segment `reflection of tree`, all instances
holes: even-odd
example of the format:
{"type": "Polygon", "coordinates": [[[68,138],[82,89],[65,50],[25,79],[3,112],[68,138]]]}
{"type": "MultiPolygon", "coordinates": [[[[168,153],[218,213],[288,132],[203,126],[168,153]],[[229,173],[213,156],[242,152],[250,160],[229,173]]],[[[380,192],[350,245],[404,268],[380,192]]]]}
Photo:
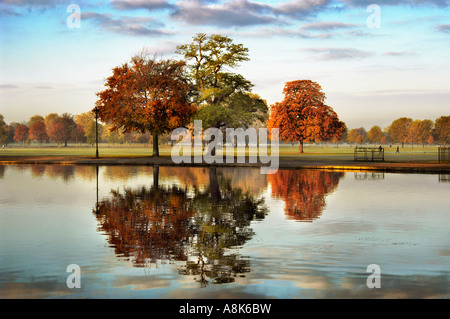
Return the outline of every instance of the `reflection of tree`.
{"type": "Polygon", "coordinates": [[[268,175],[268,179],[271,185],[273,195],[283,199],[285,203],[285,212],[289,219],[304,221],[311,221],[320,217],[325,206],[325,196],[335,189],[344,173],[340,172],[333,172],[317,170],[305,170],[280,170],[274,174],[268,175]]]}
{"type": "Polygon", "coordinates": [[[234,281],[236,276],[250,271],[249,261],[234,253],[229,252],[230,249],[242,245],[253,236],[253,231],[250,227],[251,220],[264,218],[266,211],[261,200],[257,200],[233,185],[213,168],[209,170],[209,186],[189,185],[191,191],[186,187],[159,185],[159,168],[155,166],[153,175],[154,181],[151,188],[143,187],[136,189],[126,188],[122,191],[112,190],[111,197],[100,202],[97,216],[100,230],[107,234],[109,243],[114,247],[117,255],[130,258],[136,266],[143,266],[149,263],[155,263],[159,260],[169,260],[186,261],[186,264],[179,268],[179,273],[185,275],[194,275],[202,287],[210,282],[223,283],[234,281]]]}
{"type": "Polygon", "coordinates": [[[31,173],[34,178],[39,178],[43,176],[45,172],[46,168],[46,166],[44,165],[32,165],[31,168],[31,173]]]}
{"type": "Polygon", "coordinates": [[[109,235],[109,242],[115,249],[116,255],[131,258],[135,266],[143,266],[148,262],[153,263],[159,260],[186,260],[187,258],[183,249],[190,236],[189,220],[193,213],[191,204],[187,199],[185,191],[174,186],[169,188],[162,188],[152,187],[148,189],[144,187],[134,190],[128,188],[122,193],[118,191],[111,191],[112,197],[99,203],[97,219],[98,218],[101,225],[99,229],[109,235]]]}
{"type": "Polygon", "coordinates": [[[216,167],[210,167],[209,172],[209,186],[203,191],[196,190],[193,200],[196,216],[195,221],[198,231],[197,235],[198,239],[192,247],[193,251],[198,258],[198,262],[189,262],[179,273],[200,276],[197,280],[203,287],[210,281],[206,278],[211,278],[214,283],[220,283],[233,282],[236,276],[249,271],[249,261],[242,258],[235,253],[227,254],[228,248],[241,246],[252,237],[254,233],[250,226],[251,220],[264,218],[267,210],[263,205],[263,200],[257,200],[252,196],[233,186],[230,181],[217,172],[216,167]]]}

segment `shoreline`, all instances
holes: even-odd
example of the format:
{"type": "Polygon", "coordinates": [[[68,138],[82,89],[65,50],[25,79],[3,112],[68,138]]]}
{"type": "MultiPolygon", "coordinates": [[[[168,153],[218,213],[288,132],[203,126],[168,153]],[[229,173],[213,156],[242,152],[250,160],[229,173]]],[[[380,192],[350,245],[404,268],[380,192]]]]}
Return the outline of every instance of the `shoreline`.
{"type": "MultiPolygon", "coordinates": [[[[210,166],[221,167],[260,167],[269,165],[261,163],[216,163],[212,164],[204,163],[174,163],[171,158],[167,156],[153,157],[102,157],[98,158],[92,157],[61,156],[57,157],[53,156],[4,156],[0,158],[0,165],[104,165],[142,165],[177,166],[206,167],[210,166]]],[[[410,162],[361,162],[349,161],[303,160],[280,158],[278,168],[281,169],[314,169],[329,170],[352,171],[374,171],[403,173],[440,174],[450,174],[450,164],[410,162]]]]}

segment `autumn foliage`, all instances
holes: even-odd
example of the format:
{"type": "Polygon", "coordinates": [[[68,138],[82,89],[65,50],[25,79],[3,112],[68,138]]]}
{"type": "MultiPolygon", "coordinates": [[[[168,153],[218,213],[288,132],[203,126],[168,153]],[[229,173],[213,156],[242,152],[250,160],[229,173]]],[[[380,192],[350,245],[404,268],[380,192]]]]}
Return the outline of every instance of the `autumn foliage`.
{"type": "Polygon", "coordinates": [[[16,128],[15,130],[14,139],[17,142],[21,143],[25,143],[26,142],[29,136],[29,129],[26,125],[22,124],[19,124],[16,128]]]}
{"type": "Polygon", "coordinates": [[[115,249],[116,254],[131,259],[135,266],[145,266],[146,260],[153,262],[160,259],[171,260],[184,260],[188,259],[183,248],[190,235],[190,231],[188,225],[190,218],[194,213],[183,190],[174,187],[169,189],[153,188],[149,189],[143,188],[136,190],[126,189],[124,194],[112,190],[112,199],[103,201],[99,204],[97,216],[101,222],[100,230],[109,235],[109,242],[115,249]]]}
{"type": "Polygon", "coordinates": [[[267,122],[268,129],[279,128],[279,135],[281,140],[292,142],[300,142],[299,151],[303,153],[303,142],[308,141],[317,141],[338,140],[345,129],[345,124],[339,120],[337,115],[330,106],[325,105],[325,94],[318,83],[308,80],[299,80],[297,81],[287,82],[283,90],[284,96],[284,100],[271,105],[270,112],[270,116],[267,122]]]}
{"type": "Polygon", "coordinates": [[[326,205],[325,197],[336,189],[340,180],[345,174],[341,172],[331,172],[319,170],[279,170],[277,173],[268,175],[268,180],[271,186],[273,196],[283,199],[285,203],[285,213],[288,219],[300,221],[312,221],[320,217],[326,205]]]}
{"type": "Polygon", "coordinates": [[[98,94],[97,106],[99,110],[99,119],[111,125],[113,130],[120,130],[124,132],[139,131],[143,133],[147,131],[153,135],[153,156],[159,156],[158,141],[158,135],[173,129],[187,125],[194,110],[193,106],[189,103],[189,95],[191,88],[185,75],[185,63],[181,61],[167,60],[158,60],[145,54],[140,54],[132,58],[130,62],[114,68],[113,73],[106,81],[106,89],[98,94]]]}
{"type": "Polygon", "coordinates": [[[46,127],[44,121],[37,121],[32,124],[30,128],[29,135],[30,139],[38,141],[41,144],[48,139],[48,136],[46,131],[46,127]]]}

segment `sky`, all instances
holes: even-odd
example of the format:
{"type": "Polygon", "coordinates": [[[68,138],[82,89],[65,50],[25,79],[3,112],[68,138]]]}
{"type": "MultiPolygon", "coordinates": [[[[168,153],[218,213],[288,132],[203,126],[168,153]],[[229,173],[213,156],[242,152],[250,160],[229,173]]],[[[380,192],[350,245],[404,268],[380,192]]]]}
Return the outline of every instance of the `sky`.
{"type": "Polygon", "coordinates": [[[164,58],[183,59],[175,53],[176,45],[189,43],[197,33],[226,35],[249,49],[249,61],[243,62],[236,71],[253,83],[253,92],[259,94],[270,105],[283,99],[283,86],[289,81],[309,79],[320,84],[327,97],[326,102],[350,128],[365,127],[368,131],[374,124],[384,128],[397,118],[405,116],[415,119],[436,119],[443,115],[450,115],[450,0],[289,0],[285,1],[215,0],[172,1],[160,0],[77,0],[0,0],[0,112],[7,123],[27,121],[32,116],[38,114],[44,116],[50,113],[70,113],[75,115],[91,110],[97,98],[96,93],[104,90],[104,80],[112,74],[112,68],[127,62],[144,48],[164,58]]]}

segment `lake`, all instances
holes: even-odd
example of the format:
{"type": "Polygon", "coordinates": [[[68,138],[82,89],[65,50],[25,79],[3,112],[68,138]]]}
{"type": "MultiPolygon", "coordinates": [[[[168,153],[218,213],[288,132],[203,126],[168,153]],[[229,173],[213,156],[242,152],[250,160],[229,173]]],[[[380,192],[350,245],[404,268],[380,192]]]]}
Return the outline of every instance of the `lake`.
{"type": "Polygon", "coordinates": [[[0,166],[0,298],[240,298],[449,298],[450,216],[450,175],[416,174],[395,174],[376,172],[353,172],[295,169],[280,170],[273,175],[261,175],[259,168],[115,166],[25,165],[0,166]],[[69,278],[80,287],[69,287],[69,278]],[[73,271],[68,265],[75,265],[80,272],[73,271]]]}

